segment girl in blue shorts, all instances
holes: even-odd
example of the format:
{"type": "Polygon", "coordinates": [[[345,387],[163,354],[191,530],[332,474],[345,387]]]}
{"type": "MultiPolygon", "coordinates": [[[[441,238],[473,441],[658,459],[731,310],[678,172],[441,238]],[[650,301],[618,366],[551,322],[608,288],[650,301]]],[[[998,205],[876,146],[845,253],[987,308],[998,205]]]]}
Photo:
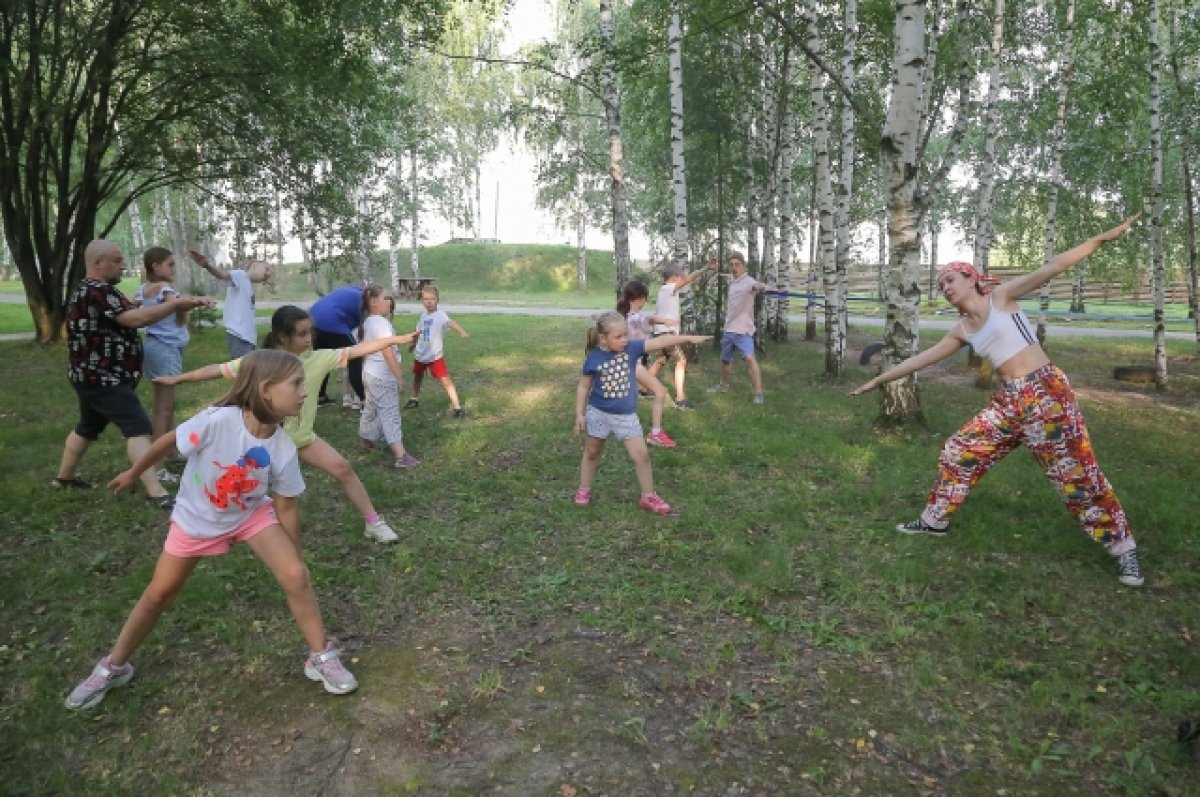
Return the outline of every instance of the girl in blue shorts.
{"type": "MultiPolygon", "coordinates": [[[[190,339],[188,324],[189,310],[181,310],[147,326],[144,344],[144,366],[146,378],[152,381],[158,377],[179,375],[182,371],[184,351],[190,339]]],[[[174,254],[166,248],[156,246],[148,249],[143,256],[144,282],[137,290],[133,300],[140,306],[153,306],[162,304],[180,295],[173,284],[176,277],[176,264],[174,254]]],[[[174,427],[175,394],[173,385],[154,381],[151,417],[152,437],[155,441],[174,427]]],[[[174,483],[178,478],[160,464],[156,462],[156,476],[161,483],[174,483]]]]}

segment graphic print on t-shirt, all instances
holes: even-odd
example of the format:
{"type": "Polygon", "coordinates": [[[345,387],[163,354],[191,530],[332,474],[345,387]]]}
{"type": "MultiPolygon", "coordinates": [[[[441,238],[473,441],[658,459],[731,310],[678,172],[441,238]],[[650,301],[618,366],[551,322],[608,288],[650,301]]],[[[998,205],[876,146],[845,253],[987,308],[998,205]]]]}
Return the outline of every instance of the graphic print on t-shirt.
{"type": "Polygon", "coordinates": [[[244,511],[249,508],[240,496],[250,493],[261,483],[260,479],[251,478],[251,471],[266,469],[270,464],[270,454],[264,447],[256,446],[249,449],[235,464],[227,466],[215,461],[217,467],[223,469],[223,473],[215,480],[215,491],[210,491],[207,485],[203,487],[205,495],[216,508],[225,510],[231,502],[244,511]]]}
{"type": "Polygon", "coordinates": [[[599,378],[603,397],[607,399],[614,399],[623,397],[629,394],[630,388],[630,373],[629,356],[627,352],[620,352],[607,362],[600,365],[597,374],[599,378]]]}

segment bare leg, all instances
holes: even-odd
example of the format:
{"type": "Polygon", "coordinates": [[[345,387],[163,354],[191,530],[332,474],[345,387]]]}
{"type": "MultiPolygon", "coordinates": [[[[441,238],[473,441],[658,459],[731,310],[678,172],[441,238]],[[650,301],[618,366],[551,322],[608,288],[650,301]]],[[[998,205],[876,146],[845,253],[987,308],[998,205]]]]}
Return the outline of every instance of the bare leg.
{"type": "Polygon", "coordinates": [[[585,440],[585,445],[580,472],[580,490],[590,490],[593,483],[598,464],[602,456],[605,444],[604,439],[587,436],[585,440]]]}
{"type": "MultiPolygon", "coordinates": [[[[156,440],[173,429],[173,419],[175,407],[175,393],[173,385],[164,385],[153,383],[153,404],[151,417],[152,433],[152,440],[156,440]]],[[[162,467],[166,459],[157,462],[155,467],[162,467]]]]}
{"type": "Polygon", "coordinates": [[[424,375],[424,370],[419,371],[415,371],[413,375],[413,380],[411,396],[414,399],[418,399],[424,375]]]}
{"type": "MultiPolygon", "coordinates": [[[[461,408],[455,386],[449,376],[438,379],[445,390],[453,408],[457,409],[461,408]]],[[[418,391],[415,382],[421,377],[414,377],[414,397],[418,391]]]]}
{"type": "Polygon", "coordinates": [[[289,607],[301,630],[310,651],[317,653],[324,651],[327,641],[316,596],[311,586],[308,571],[290,538],[279,524],[264,529],[249,541],[248,545],[270,570],[284,591],[289,607]]]}
{"type": "Polygon", "coordinates": [[[109,655],[110,663],[118,668],[124,665],[154,628],[160,616],[172,603],[196,566],[198,559],[177,557],[164,551],[160,555],[151,581],[131,611],[109,655]]]}
{"type": "Polygon", "coordinates": [[[643,496],[653,493],[654,489],[651,462],[645,441],[642,437],[628,438],[624,442],[626,449],[635,465],[635,470],[640,489],[643,496]]]}
{"type": "Polygon", "coordinates": [[[720,380],[720,384],[727,387],[730,385],[731,371],[731,361],[729,362],[722,362],[720,373],[721,373],[720,380]]]}
{"type": "Polygon", "coordinates": [[[747,357],[745,359],[752,383],[754,394],[762,394],[762,385],[761,372],[756,357],[747,357]]]}
{"type": "Polygon", "coordinates": [[[72,431],[68,436],[65,443],[57,478],[65,480],[75,477],[78,464],[88,449],[91,441],[72,431]]]}
{"type": "Polygon", "coordinates": [[[344,492],[356,509],[365,516],[376,514],[365,488],[357,476],[350,463],[338,452],[321,438],[316,438],[313,442],[299,450],[299,457],[305,463],[323,470],[338,480],[344,492]]]}
{"type": "Polygon", "coordinates": [[[687,359],[681,355],[677,355],[674,364],[674,384],[676,401],[682,401],[686,400],[685,386],[687,359]]]}
{"type": "Polygon", "coordinates": [[[663,410],[667,396],[667,391],[658,379],[653,376],[640,362],[636,368],[636,377],[639,385],[651,391],[654,395],[652,406],[652,430],[662,430],[662,422],[663,410]]]}
{"type": "MultiPolygon", "coordinates": [[[[149,448],[151,444],[151,438],[146,435],[126,439],[127,454],[131,464],[136,463],[149,448]]],[[[154,498],[161,498],[168,494],[157,478],[155,470],[151,468],[143,472],[140,479],[148,495],[154,498]]]]}

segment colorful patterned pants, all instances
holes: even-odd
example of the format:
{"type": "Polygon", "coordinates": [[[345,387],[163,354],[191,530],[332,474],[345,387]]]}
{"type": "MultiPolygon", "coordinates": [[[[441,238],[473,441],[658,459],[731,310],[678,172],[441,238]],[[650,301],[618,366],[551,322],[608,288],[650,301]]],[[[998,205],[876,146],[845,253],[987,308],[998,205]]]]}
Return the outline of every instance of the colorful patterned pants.
{"type": "Polygon", "coordinates": [[[935,528],[945,528],[971,490],[993,465],[1023,443],[1030,450],[1072,513],[1091,537],[1105,546],[1111,554],[1118,555],[1136,547],[1124,513],[1112,487],[1098,467],[1081,410],[1064,372],[1050,363],[1020,379],[1009,382],[992,396],[988,405],[945,442],[940,455],[938,477],[921,517],[924,522],[935,528]]]}

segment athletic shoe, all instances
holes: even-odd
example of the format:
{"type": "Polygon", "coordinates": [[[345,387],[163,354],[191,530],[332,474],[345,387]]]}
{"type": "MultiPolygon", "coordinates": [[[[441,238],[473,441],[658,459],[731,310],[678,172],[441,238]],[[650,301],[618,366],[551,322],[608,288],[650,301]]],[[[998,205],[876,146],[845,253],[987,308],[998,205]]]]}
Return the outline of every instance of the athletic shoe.
{"type": "Polygon", "coordinates": [[[362,403],[354,394],[343,395],[342,404],[343,408],[352,409],[360,412],[362,408],[362,403]]]}
{"type": "Polygon", "coordinates": [[[168,493],[162,496],[147,496],[148,502],[154,504],[160,508],[171,512],[175,508],[176,499],[174,495],[168,493]]]}
{"type": "Polygon", "coordinates": [[[306,660],[304,670],[306,676],[309,680],[322,682],[326,692],[337,695],[346,694],[354,691],[358,686],[357,680],[343,665],[340,660],[341,651],[335,648],[332,641],[329,641],[323,653],[311,653],[306,660]]]}
{"type": "Polygon", "coordinates": [[[1138,555],[1136,549],[1122,554],[1118,557],[1119,577],[1119,583],[1128,586],[1140,586],[1145,582],[1141,569],[1138,555]]]}
{"type": "Polygon", "coordinates": [[[179,478],[165,468],[159,468],[155,474],[156,478],[160,483],[169,484],[178,483],[179,478]]]}
{"type": "Polygon", "coordinates": [[[416,409],[419,405],[419,401],[416,397],[412,397],[403,405],[403,409],[416,409]]]}
{"type": "Polygon", "coordinates": [[[327,396],[319,396],[317,404],[318,403],[318,407],[330,405],[334,403],[333,399],[327,396]]]}
{"type": "Polygon", "coordinates": [[[465,412],[462,407],[458,407],[453,410],[453,417],[457,419],[461,419],[465,417],[465,412]]]}
{"type": "Polygon", "coordinates": [[[650,445],[667,448],[674,448],[676,445],[675,441],[668,436],[663,430],[656,432],[652,432],[646,436],[646,442],[650,445]]]}
{"type": "Polygon", "coordinates": [[[413,456],[406,451],[403,455],[395,460],[394,467],[401,469],[410,469],[420,464],[420,460],[413,456]]]}
{"type": "Polygon", "coordinates": [[[639,389],[638,393],[639,399],[650,399],[654,397],[654,393],[652,391],[648,391],[639,389]]]}
{"type": "Polygon", "coordinates": [[[927,534],[935,536],[945,536],[949,529],[937,529],[925,523],[921,518],[905,523],[896,525],[896,530],[902,533],[911,535],[920,534],[927,534]]]}
{"type": "Polygon", "coordinates": [[[725,393],[729,391],[729,385],[723,384],[718,383],[718,384],[711,386],[707,389],[707,392],[712,393],[725,393]]]}
{"type": "Polygon", "coordinates": [[[752,403],[756,405],[760,405],[764,404],[764,397],[762,393],[755,393],[752,399],[752,403]]]}
{"type": "Polygon", "coordinates": [[[392,543],[398,541],[398,536],[382,518],[380,518],[372,522],[365,524],[365,536],[378,542],[383,543],[392,543]]]}
{"type": "Polygon", "coordinates": [[[590,489],[580,488],[575,492],[573,500],[575,505],[581,507],[586,506],[591,502],[592,493],[590,489]]]}
{"type": "Polygon", "coordinates": [[[77,710],[91,709],[101,702],[108,690],[128,684],[134,674],[134,668],[128,661],[123,667],[117,668],[112,666],[108,656],[104,656],[95,666],[91,675],[77,686],[66,699],[64,704],[68,709],[77,710]]]}
{"type": "Polygon", "coordinates": [[[638,504],[640,508],[649,512],[659,515],[665,515],[670,513],[671,507],[655,492],[650,494],[641,496],[638,504]]]}
{"type": "Polygon", "coordinates": [[[686,399],[680,399],[673,402],[673,406],[678,410],[691,411],[695,409],[695,407],[691,402],[686,399]]]}

